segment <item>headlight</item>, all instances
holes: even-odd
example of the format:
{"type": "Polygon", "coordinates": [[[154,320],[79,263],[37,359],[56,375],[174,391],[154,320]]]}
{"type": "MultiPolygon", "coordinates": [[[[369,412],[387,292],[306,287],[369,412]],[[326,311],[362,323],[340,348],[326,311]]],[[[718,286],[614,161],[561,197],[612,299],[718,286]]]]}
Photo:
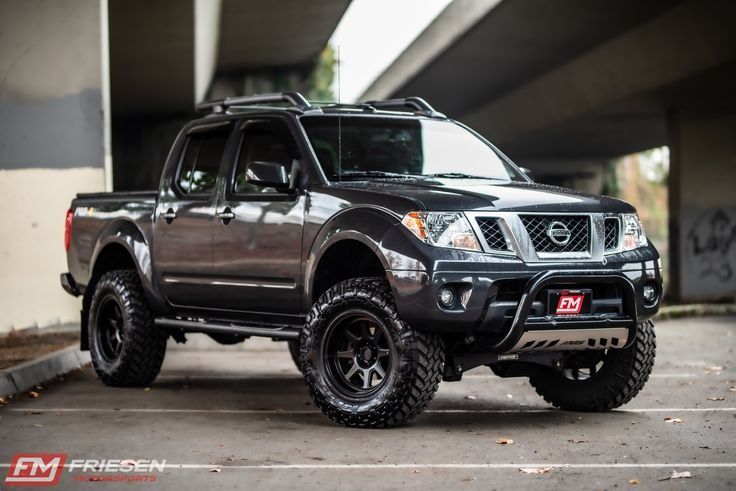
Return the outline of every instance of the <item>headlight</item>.
{"type": "Polygon", "coordinates": [[[637,214],[622,214],[624,236],[623,241],[623,250],[627,251],[646,246],[647,244],[647,240],[642,223],[639,219],[637,214]]]}
{"type": "Polygon", "coordinates": [[[480,251],[481,247],[467,219],[462,213],[454,212],[411,212],[406,214],[402,220],[402,224],[421,240],[433,246],[480,251]]]}

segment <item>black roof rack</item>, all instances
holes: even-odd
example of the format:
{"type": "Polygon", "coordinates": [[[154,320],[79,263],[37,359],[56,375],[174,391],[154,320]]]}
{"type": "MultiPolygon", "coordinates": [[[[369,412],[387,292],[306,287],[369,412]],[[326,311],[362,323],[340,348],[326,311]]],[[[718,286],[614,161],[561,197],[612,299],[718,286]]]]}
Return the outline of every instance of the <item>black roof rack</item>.
{"type": "Polygon", "coordinates": [[[282,93],[272,93],[247,96],[228,97],[223,99],[208,101],[197,104],[195,109],[199,112],[218,114],[226,112],[228,108],[236,106],[258,105],[262,104],[286,102],[298,109],[303,110],[307,110],[313,108],[304,96],[298,92],[284,92],[282,93]]]}
{"type": "Polygon", "coordinates": [[[423,99],[419,97],[409,97],[403,98],[382,100],[366,101],[362,103],[378,110],[382,109],[389,110],[392,108],[401,110],[402,109],[411,109],[418,114],[434,118],[447,118],[444,114],[438,112],[428,103],[423,99]]]}
{"type": "MultiPolygon", "coordinates": [[[[239,96],[203,102],[196,105],[197,111],[202,113],[221,114],[227,112],[229,108],[286,102],[299,111],[321,110],[320,106],[312,105],[300,92],[284,92],[282,93],[272,93],[249,96],[239,96]]],[[[447,118],[444,114],[438,112],[428,103],[420,97],[408,97],[406,98],[369,101],[353,104],[331,103],[323,107],[327,109],[340,109],[344,108],[359,109],[366,111],[372,111],[381,110],[405,112],[409,110],[415,114],[435,118],[447,118]]]]}

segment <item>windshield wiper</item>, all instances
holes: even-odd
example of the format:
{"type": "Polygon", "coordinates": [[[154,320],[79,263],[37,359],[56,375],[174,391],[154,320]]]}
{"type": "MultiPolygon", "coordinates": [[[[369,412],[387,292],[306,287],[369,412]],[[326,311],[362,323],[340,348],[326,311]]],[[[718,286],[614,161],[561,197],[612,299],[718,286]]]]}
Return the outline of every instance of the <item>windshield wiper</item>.
{"type": "Polygon", "coordinates": [[[484,176],[471,175],[469,174],[454,172],[446,172],[444,173],[424,174],[422,175],[426,177],[445,178],[455,178],[478,179],[504,180],[503,179],[484,176]]]}
{"type": "Polygon", "coordinates": [[[369,170],[365,170],[361,171],[346,171],[334,177],[341,178],[346,178],[346,179],[367,177],[388,178],[403,178],[412,177],[411,175],[405,174],[381,171],[369,170]]]}

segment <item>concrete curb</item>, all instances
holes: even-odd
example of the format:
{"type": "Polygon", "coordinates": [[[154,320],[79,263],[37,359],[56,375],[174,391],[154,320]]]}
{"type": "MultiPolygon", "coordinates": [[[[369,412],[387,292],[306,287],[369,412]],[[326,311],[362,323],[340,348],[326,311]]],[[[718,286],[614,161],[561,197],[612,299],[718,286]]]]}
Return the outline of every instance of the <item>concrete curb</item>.
{"type": "Polygon", "coordinates": [[[659,320],[674,319],[689,317],[699,317],[717,315],[736,315],[736,304],[730,303],[728,304],[696,304],[676,305],[666,306],[662,307],[655,318],[659,320]]]}
{"type": "Polygon", "coordinates": [[[12,395],[29,389],[70,371],[84,366],[90,362],[89,353],[80,351],[78,347],[72,346],[48,354],[41,357],[0,371],[0,396],[12,395]]]}

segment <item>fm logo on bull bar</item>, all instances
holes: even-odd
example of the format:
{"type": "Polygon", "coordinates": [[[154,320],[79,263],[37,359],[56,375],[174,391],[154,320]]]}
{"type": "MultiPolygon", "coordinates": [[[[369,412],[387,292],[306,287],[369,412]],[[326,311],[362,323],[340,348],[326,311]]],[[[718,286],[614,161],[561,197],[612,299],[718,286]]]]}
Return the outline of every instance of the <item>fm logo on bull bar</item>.
{"type": "Polygon", "coordinates": [[[556,312],[557,315],[575,315],[580,314],[583,306],[584,296],[583,294],[564,294],[559,297],[556,312]]]}
{"type": "Polygon", "coordinates": [[[67,458],[67,454],[63,453],[40,453],[36,454],[18,454],[14,455],[7,475],[4,482],[8,486],[53,486],[57,484],[61,475],[62,470],[67,458]]]}

